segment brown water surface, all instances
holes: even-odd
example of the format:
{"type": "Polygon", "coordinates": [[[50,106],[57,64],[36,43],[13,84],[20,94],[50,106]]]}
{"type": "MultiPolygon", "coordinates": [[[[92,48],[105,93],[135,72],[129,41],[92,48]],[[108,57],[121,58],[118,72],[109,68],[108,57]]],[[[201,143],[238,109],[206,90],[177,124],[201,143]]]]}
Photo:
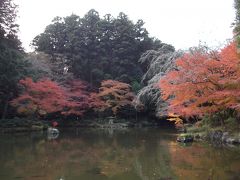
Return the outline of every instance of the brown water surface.
{"type": "Polygon", "coordinates": [[[240,147],[231,147],[215,146],[210,144],[204,143],[180,144],[176,142],[176,134],[174,130],[160,128],[158,129],[133,129],[117,131],[113,130],[70,129],[61,130],[59,137],[56,139],[48,139],[45,133],[19,135],[0,135],[0,180],[168,180],[172,179],[189,180],[235,180],[240,179],[240,147]]]}

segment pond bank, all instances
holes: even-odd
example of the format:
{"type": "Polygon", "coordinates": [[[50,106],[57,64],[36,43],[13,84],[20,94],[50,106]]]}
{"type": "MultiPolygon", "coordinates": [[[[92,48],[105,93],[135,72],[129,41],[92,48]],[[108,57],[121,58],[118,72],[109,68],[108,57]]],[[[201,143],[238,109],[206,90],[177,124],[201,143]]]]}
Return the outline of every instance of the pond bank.
{"type": "Polygon", "coordinates": [[[42,131],[47,130],[48,126],[49,127],[47,123],[43,121],[39,121],[34,119],[35,120],[19,118],[14,118],[12,119],[1,119],[0,122],[0,132],[3,133],[28,132],[42,131]]]}
{"type": "Polygon", "coordinates": [[[179,135],[179,138],[187,136],[192,138],[195,141],[207,141],[215,143],[230,144],[240,145],[240,132],[238,131],[233,131],[219,127],[215,128],[199,128],[195,127],[192,125],[187,125],[184,129],[185,133],[179,135]]]}
{"type": "Polygon", "coordinates": [[[172,127],[174,126],[165,123],[169,121],[163,122],[150,119],[121,119],[112,117],[108,117],[106,118],[87,119],[75,120],[50,120],[28,119],[22,118],[4,119],[0,120],[0,133],[8,133],[23,132],[44,131],[51,127],[54,121],[58,122],[58,128],[82,128],[113,129],[123,129],[135,127],[139,128],[144,127],[163,127],[167,126],[172,127]]]}

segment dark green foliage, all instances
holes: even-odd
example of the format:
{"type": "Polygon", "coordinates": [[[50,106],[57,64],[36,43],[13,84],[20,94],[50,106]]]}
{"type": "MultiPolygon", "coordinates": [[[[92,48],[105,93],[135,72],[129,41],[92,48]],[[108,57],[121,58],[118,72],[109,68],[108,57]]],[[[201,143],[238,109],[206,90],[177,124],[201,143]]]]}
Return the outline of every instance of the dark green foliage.
{"type": "Polygon", "coordinates": [[[129,83],[136,81],[139,82],[143,74],[141,65],[137,62],[142,53],[149,49],[156,49],[162,46],[162,43],[158,40],[149,37],[147,30],[143,27],[144,23],[141,19],[137,23],[133,23],[126,14],[120,13],[116,19],[109,14],[108,14],[101,18],[96,10],[91,10],[82,18],[76,15],[72,15],[64,18],[56,17],[51,24],[46,27],[45,31],[33,40],[33,44],[37,51],[42,51],[51,55],[54,60],[56,54],[60,54],[66,57],[66,63],[69,67],[69,71],[73,73],[77,77],[94,84],[98,83],[105,79],[113,79],[129,83]]]}
{"type": "Polygon", "coordinates": [[[236,10],[235,20],[234,27],[235,36],[238,44],[238,49],[240,46],[240,0],[234,0],[234,6],[236,10]]]}
{"type": "Polygon", "coordinates": [[[234,7],[236,11],[235,20],[237,27],[239,25],[240,21],[240,0],[234,0],[234,7]]]}
{"type": "Polygon", "coordinates": [[[33,125],[40,126],[44,124],[40,121],[35,119],[27,119],[14,117],[13,119],[1,119],[0,122],[0,128],[6,128],[21,127],[31,127],[33,125]]]}
{"type": "Polygon", "coordinates": [[[237,112],[229,109],[223,111],[221,111],[214,114],[210,115],[207,114],[203,116],[202,121],[201,123],[210,127],[217,127],[222,126],[228,129],[240,128],[239,127],[239,123],[238,116],[237,112]]]}
{"type": "Polygon", "coordinates": [[[43,121],[40,121],[35,119],[31,119],[19,118],[15,117],[12,119],[0,119],[0,129],[2,132],[3,133],[22,132],[40,131],[45,130],[49,127],[47,122],[43,121]]]}
{"type": "Polygon", "coordinates": [[[8,46],[7,42],[3,44],[1,41],[0,46],[0,100],[5,101],[3,100],[9,97],[7,96],[12,96],[16,93],[17,89],[16,85],[18,81],[22,78],[25,73],[27,72],[25,68],[28,65],[21,59],[22,55],[19,51],[8,46]]]}
{"type": "MultiPolygon", "coordinates": [[[[13,0],[1,0],[0,3],[0,33],[1,41],[4,37],[4,36],[8,38],[9,39],[14,39],[11,37],[14,37],[18,29],[18,25],[16,23],[15,25],[16,11],[16,5],[11,1],[13,0]]],[[[15,46],[19,44],[17,44],[13,43],[14,44],[11,44],[15,46]]]]}
{"type": "Polygon", "coordinates": [[[18,25],[14,22],[16,15],[16,7],[11,0],[1,0],[0,3],[0,116],[5,116],[7,112],[8,103],[17,93],[17,83],[19,79],[23,77],[26,72],[25,68],[27,65],[22,59],[23,51],[21,47],[21,43],[18,38],[16,34],[18,29],[18,25]]]}
{"type": "Polygon", "coordinates": [[[141,88],[141,84],[139,82],[135,81],[133,81],[131,85],[132,87],[133,92],[136,94],[138,93],[141,88]]]}

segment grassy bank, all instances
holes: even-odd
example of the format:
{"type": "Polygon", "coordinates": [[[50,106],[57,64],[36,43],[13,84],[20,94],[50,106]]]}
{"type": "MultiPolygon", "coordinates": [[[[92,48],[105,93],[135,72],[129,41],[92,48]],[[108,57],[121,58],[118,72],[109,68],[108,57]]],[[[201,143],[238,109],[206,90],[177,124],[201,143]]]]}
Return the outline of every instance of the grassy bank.
{"type": "Polygon", "coordinates": [[[239,144],[240,144],[240,127],[239,123],[236,118],[230,117],[226,119],[223,122],[225,123],[219,123],[221,122],[217,119],[210,119],[209,117],[205,117],[200,121],[193,124],[185,124],[184,129],[185,127],[186,132],[193,137],[194,137],[194,140],[206,140],[224,143],[239,144]]]}
{"type": "Polygon", "coordinates": [[[16,118],[12,118],[14,119],[1,119],[0,122],[0,132],[4,133],[21,132],[25,132],[40,131],[45,130],[49,127],[48,126],[47,122],[41,121],[34,119],[16,118]]]}

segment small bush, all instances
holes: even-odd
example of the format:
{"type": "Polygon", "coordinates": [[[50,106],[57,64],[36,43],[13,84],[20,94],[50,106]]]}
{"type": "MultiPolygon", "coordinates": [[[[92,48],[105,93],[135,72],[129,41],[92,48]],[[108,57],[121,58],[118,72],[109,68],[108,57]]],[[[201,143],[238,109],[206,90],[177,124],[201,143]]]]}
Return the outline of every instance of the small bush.
{"type": "Polygon", "coordinates": [[[212,127],[214,127],[220,125],[219,118],[217,114],[216,115],[208,116],[210,115],[205,115],[202,119],[202,124],[205,125],[212,127]]]}
{"type": "Polygon", "coordinates": [[[182,133],[184,134],[180,134],[179,137],[182,138],[192,138],[193,136],[192,135],[187,133],[182,133]]]}
{"type": "Polygon", "coordinates": [[[225,120],[225,125],[227,129],[231,130],[235,130],[239,128],[239,125],[236,118],[232,117],[229,117],[229,118],[225,120]]]}
{"type": "Polygon", "coordinates": [[[194,126],[187,128],[187,132],[192,133],[207,132],[211,129],[210,128],[208,125],[205,125],[200,127],[194,126]]]}

